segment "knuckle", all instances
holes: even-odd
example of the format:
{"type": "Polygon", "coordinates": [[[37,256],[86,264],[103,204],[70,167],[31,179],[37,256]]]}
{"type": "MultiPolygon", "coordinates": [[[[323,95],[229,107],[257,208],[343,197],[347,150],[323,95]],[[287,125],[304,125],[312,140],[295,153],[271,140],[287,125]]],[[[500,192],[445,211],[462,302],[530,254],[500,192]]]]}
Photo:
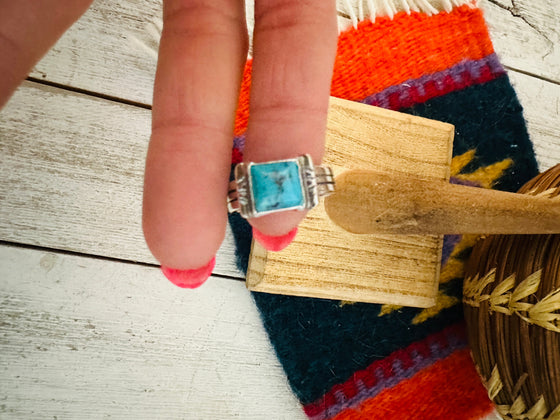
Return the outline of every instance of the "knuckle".
{"type": "Polygon", "coordinates": [[[232,28],[238,29],[241,25],[245,25],[245,21],[243,11],[238,7],[220,7],[219,3],[196,0],[182,0],[165,5],[163,18],[164,24],[162,35],[184,35],[189,36],[212,35],[223,35],[231,33],[232,28]]]}
{"type": "Polygon", "coordinates": [[[215,118],[204,117],[198,117],[193,115],[183,114],[184,115],[162,117],[154,119],[152,127],[152,136],[162,135],[162,137],[173,138],[182,138],[186,137],[199,138],[227,138],[231,137],[231,129],[218,123],[211,123],[219,120],[215,118]]]}
{"type": "Polygon", "coordinates": [[[336,15],[336,11],[333,1],[325,0],[316,1],[306,0],[275,0],[271,1],[257,3],[255,11],[255,16],[256,30],[273,30],[277,31],[290,30],[299,27],[308,27],[323,24],[326,18],[331,18],[331,21],[336,15]]]}
{"type": "Polygon", "coordinates": [[[328,102],[324,104],[294,95],[284,92],[274,98],[269,98],[265,101],[259,101],[254,104],[251,110],[253,114],[253,118],[257,118],[260,120],[264,120],[288,123],[293,124],[296,122],[304,120],[306,124],[317,119],[321,121],[326,119],[328,111],[328,102]]]}

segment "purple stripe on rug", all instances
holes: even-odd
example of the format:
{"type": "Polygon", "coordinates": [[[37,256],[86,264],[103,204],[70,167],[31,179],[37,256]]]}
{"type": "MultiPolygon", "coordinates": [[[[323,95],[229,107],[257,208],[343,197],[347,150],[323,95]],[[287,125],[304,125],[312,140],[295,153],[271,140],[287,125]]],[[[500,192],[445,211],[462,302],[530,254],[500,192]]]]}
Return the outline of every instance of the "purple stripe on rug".
{"type": "MultiPolygon", "coordinates": [[[[411,106],[415,104],[424,102],[432,98],[476,84],[484,83],[506,73],[495,53],[478,60],[466,60],[448,69],[416,79],[411,79],[398,85],[392,86],[361,101],[363,103],[395,110],[411,106]]],[[[245,145],[245,134],[234,137],[233,147],[243,152],[245,145]]]]}
{"type": "Polygon", "coordinates": [[[481,188],[482,187],[479,182],[468,180],[463,180],[455,177],[451,177],[450,179],[450,183],[458,185],[461,185],[475,187],[481,188]]]}
{"type": "Polygon", "coordinates": [[[233,138],[233,147],[238,149],[241,151],[243,151],[245,146],[245,134],[233,138]]]}
{"type": "Polygon", "coordinates": [[[392,86],[380,92],[365,98],[362,102],[364,103],[394,110],[411,106],[416,103],[420,103],[437,96],[443,95],[452,91],[459,90],[475,84],[483,83],[505,74],[505,70],[500,63],[495,53],[478,60],[465,60],[448,69],[418,78],[409,80],[398,85],[392,86]]]}
{"type": "Polygon", "coordinates": [[[461,241],[462,235],[445,235],[443,240],[442,253],[441,262],[442,268],[446,264],[454,249],[456,245],[461,241]]]}

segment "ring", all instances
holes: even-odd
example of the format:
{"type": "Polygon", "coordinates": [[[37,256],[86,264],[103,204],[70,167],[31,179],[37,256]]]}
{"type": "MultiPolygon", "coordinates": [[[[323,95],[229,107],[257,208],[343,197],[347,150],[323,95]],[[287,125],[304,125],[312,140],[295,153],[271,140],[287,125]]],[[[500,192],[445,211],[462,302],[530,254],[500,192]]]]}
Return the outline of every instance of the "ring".
{"type": "Polygon", "coordinates": [[[314,166],[310,155],[303,155],[296,158],[259,163],[240,163],[235,167],[234,174],[235,180],[230,182],[227,204],[229,213],[238,212],[246,219],[259,217],[278,212],[293,210],[308,210],[317,206],[320,197],[334,193],[335,185],[333,173],[330,167],[324,166],[314,166]]]}

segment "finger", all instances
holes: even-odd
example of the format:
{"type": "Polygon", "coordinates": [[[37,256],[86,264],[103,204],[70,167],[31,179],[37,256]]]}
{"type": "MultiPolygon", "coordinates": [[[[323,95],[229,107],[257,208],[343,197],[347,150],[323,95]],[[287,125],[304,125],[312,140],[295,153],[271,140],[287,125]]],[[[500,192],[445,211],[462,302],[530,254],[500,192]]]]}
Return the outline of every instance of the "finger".
{"type": "Polygon", "coordinates": [[[214,256],[224,237],[227,217],[226,201],[233,133],[234,117],[242,69],[246,60],[247,38],[243,2],[224,0],[209,2],[201,0],[166,0],[164,4],[164,19],[154,91],[152,133],[147,157],[144,188],[143,223],[145,238],[150,249],[162,265],[176,269],[187,270],[205,266],[214,256]]]}
{"type": "MultiPolygon", "coordinates": [[[[255,30],[253,52],[254,56],[250,105],[250,115],[244,156],[246,161],[260,162],[290,158],[307,153],[312,155],[315,164],[319,164],[323,156],[329,95],[337,41],[336,11],[334,0],[270,0],[257,2],[255,6],[255,30]]],[[[267,236],[280,236],[292,231],[305,215],[302,211],[292,211],[251,219],[251,225],[267,236]]]]}
{"type": "Polygon", "coordinates": [[[0,109],[4,105],[35,64],[70,26],[76,20],[87,10],[93,0],[17,0],[0,0],[0,58],[0,109]]]}

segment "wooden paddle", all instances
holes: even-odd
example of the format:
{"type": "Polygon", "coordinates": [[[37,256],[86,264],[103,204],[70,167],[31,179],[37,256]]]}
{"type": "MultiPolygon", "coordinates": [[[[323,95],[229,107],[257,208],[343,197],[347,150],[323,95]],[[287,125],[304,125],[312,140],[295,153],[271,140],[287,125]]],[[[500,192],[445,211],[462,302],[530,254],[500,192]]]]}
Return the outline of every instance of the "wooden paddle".
{"type": "Polygon", "coordinates": [[[443,180],[425,180],[398,173],[381,173],[368,170],[349,170],[336,177],[336,192],[325,199],[325,208],[332,221],[351,233],[362,234],[531,234],[560,233],[560,189],[556,188],[537,195],[512,193],[452,184],[443,180]]]}

